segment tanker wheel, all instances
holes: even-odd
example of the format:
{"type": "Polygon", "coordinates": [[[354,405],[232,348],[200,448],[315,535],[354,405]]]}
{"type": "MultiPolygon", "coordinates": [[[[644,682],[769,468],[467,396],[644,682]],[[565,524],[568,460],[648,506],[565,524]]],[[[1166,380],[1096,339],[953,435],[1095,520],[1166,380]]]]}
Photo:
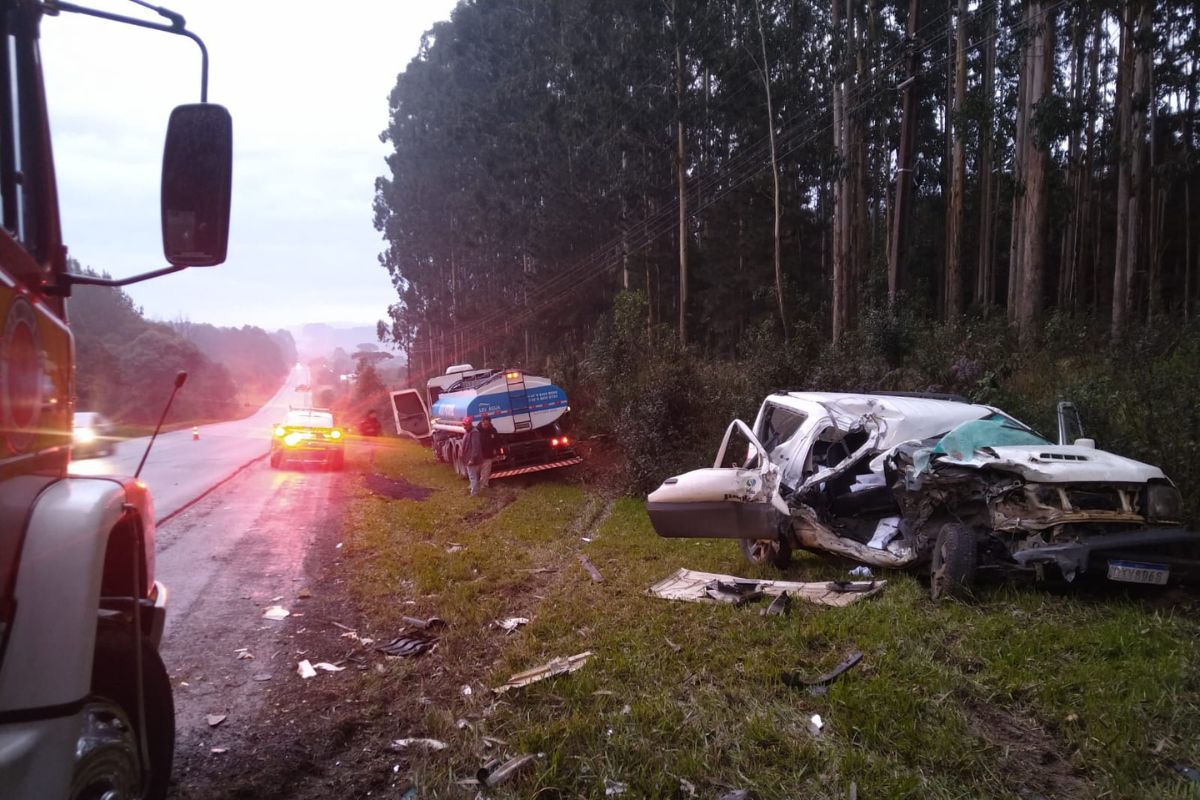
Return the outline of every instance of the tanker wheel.
{"type": "Polygon", "coordinates": [[[932,557],[930,580],[930,594],[935,601],[951,597],[962,597],[969,594],[974,583],[978,557],[977,537],[972,529],[959,523],[946,523],[939,531],[932,557]]]}
{"type": "Polygon", "coordinates": [[[739,539],[739,546],[743,555],[750,563],[758,565],[768,564],[782,569],[790,564],[792,549],[790,544],[781,537],[776,539],[739,539]]]}
{"type": "Polygon", "coordinates": [[[466,470],[461,457],[461,446],[456,442],[452,444],[452,461],[455,472],[461,477],[466,477],[466,470]]]}

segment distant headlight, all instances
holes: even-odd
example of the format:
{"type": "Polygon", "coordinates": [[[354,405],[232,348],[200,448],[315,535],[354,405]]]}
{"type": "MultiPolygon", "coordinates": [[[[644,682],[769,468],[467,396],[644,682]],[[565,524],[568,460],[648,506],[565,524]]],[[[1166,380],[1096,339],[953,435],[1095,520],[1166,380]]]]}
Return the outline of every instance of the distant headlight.
{"type": "Polygon", "coordinates": [[[79,428],[74,430],[73,435],[74,441],[81,444],[86,444],[94,442],[98,436],[94,428],[79,428]]]}
{"type": "Polygon", "coordinates": [[[337,429],[333,429],[330,434],[330,438],[335,439],[340,439],[343,433],[337,429]]]}
{"type": "Polygon", "coordinates": [[[1163,484],[1149,484],[1145,491],[1145,509],[1147,518],[1152,521],[1180,521],[1183,517],[1183,505],[1181,495],[1178,489],[1172,486],[1163,484]]]}

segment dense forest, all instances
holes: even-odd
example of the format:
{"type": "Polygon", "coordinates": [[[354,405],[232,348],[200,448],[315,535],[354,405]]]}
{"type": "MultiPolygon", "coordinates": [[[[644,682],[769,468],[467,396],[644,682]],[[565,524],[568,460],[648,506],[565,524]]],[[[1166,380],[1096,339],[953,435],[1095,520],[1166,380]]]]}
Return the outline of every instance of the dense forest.
{"type": "MultiPolygon", "coordinates": [[[[390,95],[389,173],[378,180],[374,216],[387,246],[380,259],[398,291],[384,333],[406,349],[414,376],[463,360],[545,366],[593,382],[594,403],[609,405],[613,379],[670,392],[651,417],[686,406],[688,389],[654,372],[652,361],[667,351],[726,413],[739,412],[765,387],[940,389],[1001,401],[1045,424],[1041,403],[1066,390],[1086,398],[1109,441],[1160,454],[1170,433],[1155,421],[1136,433],[1129,422],[1144,388],[1170,386],[1200,388],[1196,299],[1200,291],[1200,173],[1196,151],[1200,4],[1178,0],[831,0],[664,0],[648,3],[584,0],[473,0],[430,31],[390,95]],[[739,384],[727,394],[705,382],[710,373],[739,384]],[[627,350],[617,366],[603,359],[627,350]]],[[[1200,427],[1190,402],[1171,418],[1196,448],[1200,427]]]]}
{"type": "Polygon", "coordinates": [[[165,323],[148,321],[126,293],[116,288],[82,285],[74,288],[68,307],[77,353],[76,410],[101,412],[122,423],[144,425],[156,422],[170,393],[174,377],[180,369],[189,372],[188,384],[178,395],[172,413],[173,419],[200,420],[229,418],[248,413],[278,388],[297,357],[290,335],[284,331],[269,334],[255,327],[225,328],[189,323],[165,323]]]}

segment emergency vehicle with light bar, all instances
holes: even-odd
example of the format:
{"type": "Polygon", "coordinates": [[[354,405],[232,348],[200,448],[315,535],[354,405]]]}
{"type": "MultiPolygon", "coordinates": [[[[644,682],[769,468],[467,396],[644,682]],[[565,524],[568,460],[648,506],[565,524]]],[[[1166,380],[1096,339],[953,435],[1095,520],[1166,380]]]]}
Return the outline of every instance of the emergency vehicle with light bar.
{"type": "Polygon", "coordinates": [[[290,409],[283,422],[274,426],[269,459],[272,468],[280,468],[286,462],[319,462],[332,470],[343,470],[345,455],[345,435],[343,429],[335,427],[332,412],[326,409],[290,409]]]}
{"type": "Polygon", "coordinates": [[[566,416],[570,410],[566,393],[547,378],[528,374],[518,369],[477,369],[468,363],[449,367],[445,374],[429,379],[424,394],[415,388],[390,393],[397,432],[429,444],[438,460],[451,464],[460,475],[466,476],[466,466],[462,457],[464,431],[463,420],[469,416],[476,425],[485,414],[489,417],[497,433],[500,449],[493,464],[492,480],[577,465],[583,460],[576,450],[574,440],[565,430],[566,416]]]}

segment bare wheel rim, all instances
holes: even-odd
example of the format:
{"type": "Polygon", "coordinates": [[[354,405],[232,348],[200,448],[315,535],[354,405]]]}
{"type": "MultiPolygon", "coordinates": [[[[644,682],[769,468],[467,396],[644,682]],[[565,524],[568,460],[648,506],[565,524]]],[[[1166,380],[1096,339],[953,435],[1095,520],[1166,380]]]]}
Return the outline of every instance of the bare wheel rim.
{"type": "Polygon", "coordinates": [[[780,547],[778,541],[767,539],[752,540],[750,547],[751,560],[756,563],[765,563],[770,561],[778,555],[780,547]]]}
{"type": "Polygon", "coordinates": [[[141,764],[136,734],[125,713],[118,705],[104,698],[93,698],[84,707],[83,721],[77,741],[70,797],[74,800],[135,800],[142,796],[141,764]]]}

